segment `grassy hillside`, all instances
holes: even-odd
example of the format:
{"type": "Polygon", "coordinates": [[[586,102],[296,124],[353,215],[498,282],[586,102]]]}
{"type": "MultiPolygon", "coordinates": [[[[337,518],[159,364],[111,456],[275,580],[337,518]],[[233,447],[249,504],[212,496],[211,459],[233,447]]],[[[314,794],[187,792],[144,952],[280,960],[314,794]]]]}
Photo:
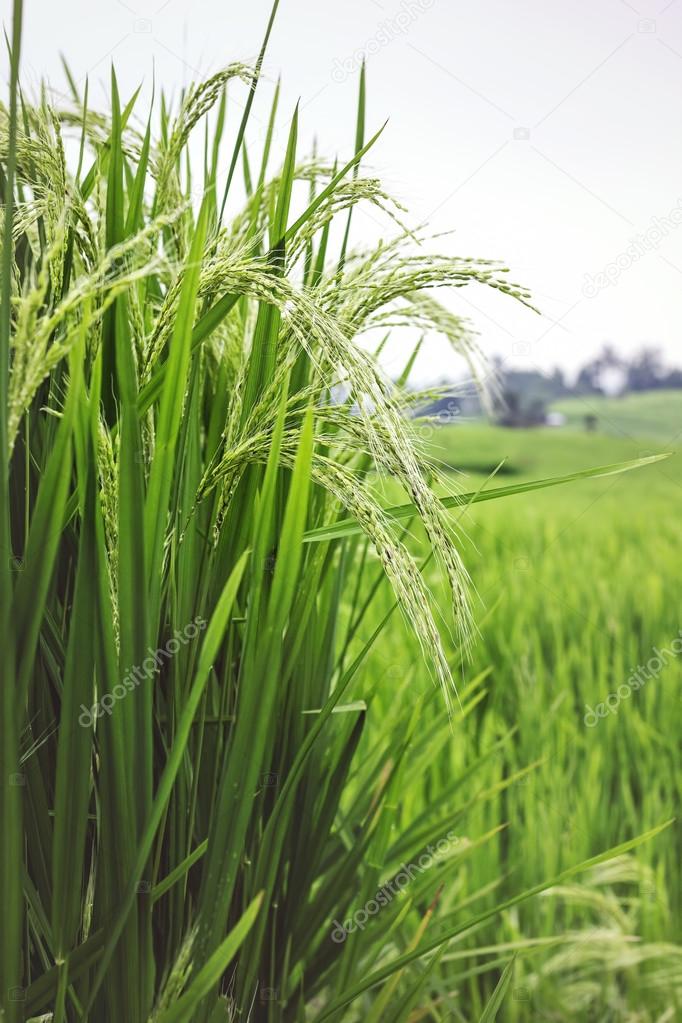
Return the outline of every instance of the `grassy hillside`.
{"type": "Polygon", "coordinates": [[[568,425],[582,428],[585,416],[592,414],[598,417],[597,432],[639,440],[650,439],[668,444],[675,438],[678,444],[682,435],[682,390],[665,390],[626,395],[622,397],[607,397],[571,398],[554,403],[552,409],[563,413],[567,417],[568,425]]]}

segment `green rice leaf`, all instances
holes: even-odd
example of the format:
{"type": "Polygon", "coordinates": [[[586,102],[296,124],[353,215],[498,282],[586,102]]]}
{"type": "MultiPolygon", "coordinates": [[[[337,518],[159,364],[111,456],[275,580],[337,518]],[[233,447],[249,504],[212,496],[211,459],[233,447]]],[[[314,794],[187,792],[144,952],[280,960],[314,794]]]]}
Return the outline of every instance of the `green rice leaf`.
{"type": "Polygon", "coordinates": [[[504,969],[492,995],[486,1006],[483,1014],[480,1019],[480,1023],[495,1023],[500,1009],[507,991],[511,982],[516,957],[512,957],[504,969]]]}
{"type": "MultiPolygon", "coordinates": [[[[670,457],[670,453],[662,453],[623,462],[586,469],[563,475],[496,488],[488,491],[482,490],[440,498],[440,502],[444,508],[460,507],[529,492],[583,479],[603,477],[623,473],[652,464],[670,457]]],[[[327,527],[320,527],[307,531],[304,537],[304,542],[325,542],[360,533],[363,529],[358,523],[350,519],[345,519],[327,527]]],[[[415,515],[416,509],[412,503],[390,507],[384,510],[386,515],[392,520],[401,520],[415,515]]]]}
{"type": "Polygon", "coordinates": [[[194,1017],[194,1013],[201,1001],[218,982],[241,946],[255,922],[262,904],[262,892],[253,899],[239,921],[210,957],[206,963],[193,979],[188,988],[172,1006],[159,1015],[155,1023],[189,1023],[194,1017]]]}
{"type": "Polygon", "coordinates": [[[150,602],[151,614],[150,619],[153,623],[158,615],[163,567],[166,527],[173,476],[174,457],[183,409],[191,351],[191,334],[199,283],[201,260],[206,237],[209,204],[204,199],[194,234],[185,272],[171,341],[166,373],[159,401],[159,414],[154,458],[150,469],[145,511],[145,534],[147,554],[146,568],[151,594],[150,602]]]}

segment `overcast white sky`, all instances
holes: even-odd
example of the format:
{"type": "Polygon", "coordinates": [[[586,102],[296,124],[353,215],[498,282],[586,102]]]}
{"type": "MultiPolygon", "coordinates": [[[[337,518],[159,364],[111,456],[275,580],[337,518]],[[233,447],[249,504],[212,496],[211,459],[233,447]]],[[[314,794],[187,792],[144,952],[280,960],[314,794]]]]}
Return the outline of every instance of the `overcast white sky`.
{"type": "MultiPolygon", "coordinates": [[[[543,315],[538,318],[504,297],[479,289],[461,289],[447,298],[452,308],[473,318],[485,350],[518,365],[573,369],[608,340],[625,353],[647,344],[660,345],[669,361],[682,363],[682,231],[675,222],[682,219],[682,0],[342,0],[282,0],[264,70],[271,83],[283,73],[282,112],[288,115],[301,96],[303,141],[317,134],[321,153],[345,156],[351,153],[360,53],[368,55],[368,130],[391,120],[370,161],[394,194],[409,206],[415,223],[427,219],[435,231],[456,230],[440,247],[457,254],[504,259],[513,278],[529,286],[543,315]],[[597,277],[610,267],[611,284],[597,277]]],[[[112,58],[127,94],[155,69],[157,82],[173,90],[236,59],[253,60],[258,51],[271,1],[183,0],[25,0],[23,79],[28,83],[46,75],[56,89],[64,84],[58,53],[65,53],[75,73],[103,91],[112,58]]],[[[418,375],[423,381],[458,371],[457,362],[444,346],[433,342],[419,359],[418,375]]],[[[356,238],[375,236],[377,225],[366,215],[356,219],[356,238]]],[[[255,105],[256,132],[261,131],[265,108],[255,105]]],[[[270,83],[265,81],[262,99],[269,99],[270,83]]]]}

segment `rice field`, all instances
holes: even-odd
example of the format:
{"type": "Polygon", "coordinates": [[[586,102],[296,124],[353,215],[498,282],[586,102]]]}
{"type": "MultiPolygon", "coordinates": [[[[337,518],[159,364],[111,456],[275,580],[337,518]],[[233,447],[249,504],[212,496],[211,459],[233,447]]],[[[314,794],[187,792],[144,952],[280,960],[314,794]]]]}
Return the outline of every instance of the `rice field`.
{"type": "Polygon", "coordinates": [[[624,395],[616,398],[590,395],[580,399],[569,399],[557,402],[553,407],[566,416],[567,424],[582,429],[585,415],[596,415],[599,431],[640,445],[643,441],[657,441],[664,445],[679,444],[682,415],[682,399],[679,391],[662,389],[643,393],[624,395]]]}
{"type": "MultiPolygon", "coordinates": [[[[467,714],[432,761],[423,780],[426,805],[440,799],[461,817],[461,834],[474,843],[504,821],[507,827],[486,840],[459,879],[462,896],[475,897],[479,909],[679,814],[681,774],[679,768],[680,692],[682,673],[677,566],[682,535],[676,510],[682,479],[682,457],[678,451],[669,461],[633,473],[469,508],[463,520],[468,540],[466,563],[480,596],[483,619],[472,662],[463,669],[460,695],[467,714]]],[[[450,945],[440,966],[443,994],[456,989],[464,1009],[450,1018],[476,1019],[506,956],[517,950],[514,974],[501,1016],[502,1020],[673,1020],[679,1014],[681,951],[678,822],[651,842],[511,910],[476,931],[475,939],[450,945]]],[[[627,436],[560,430],[508,430],[470,425],[434,429],[433,456],[465,473],[468,490],[507,455],[505,482],[570,470],[590,459],[614,461],[665,445],[632,438],[630,417],[622,422],[627,436]]],[[[388,708],[395,677],[406,678],[414,693],[428,693],[430,684],[406,632],[398,650],[393,635],[375,665],[388,676],[380,688],[388,708]]],[[[668,448],[679,427],[679,415],[665,419],[665,403],[657,427],[668,448]]],[[[630,402],[633,421],[652,411],[648,395],[630,402]]],[[[623,413],[620,403],[606,401],[602,414],[623,413]]]]}
{"type": "Polygon", "coordinates": [[[480,385],[487,368],[468,325],[439,300],[445,290],[494,288],[511,303],[533,301],[501,263],[439,254],[438,239],[411,228],[368,164],[383,129],[367,125],[364,68],[344,155],[335,161],[301,150],[298,107],[284,112],[275,86],[263,145],[250,143],[249,116],[277,5],[255,64],[232,63],[178,97],[122,95],[114,70],[103,107],[65,69],[69,95],[30,94],[20,82],[22,0],[13,0],[8,97],[0,103],[0,187],[3,203],[0,308],[0,646],[3,656],[0,714],[0,1019],[5,1023],[178,1023],[465,1020],[671,1020],[680,1000],[677,796],[676,597],[678,459],[660,444],[578,432],[509,434],[483,427],[437,428],[413,415],[425,399],[407,386],[422,334],[440,333],[480,385]],[[386,238],[369,249],[355,245],[353,212],[361,203],[386,222],[386,238]],[[405,340],[404,372],[393,381],[381,369],[381,351],[394,330],[405,340]]]}

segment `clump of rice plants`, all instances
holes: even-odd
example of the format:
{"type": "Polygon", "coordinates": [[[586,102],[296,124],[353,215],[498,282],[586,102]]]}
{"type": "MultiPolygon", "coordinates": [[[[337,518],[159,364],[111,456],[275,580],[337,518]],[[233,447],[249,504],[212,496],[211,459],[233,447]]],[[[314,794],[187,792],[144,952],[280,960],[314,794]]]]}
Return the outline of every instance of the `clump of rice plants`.
{"type": "Polygon", "coordinates": [[[260,67],[234,64],[188,90],[175,110],[162,97],[142,111],[138,94],[122,98],[112,70],[110,108],[103,114],[75,86],[69,103],[30,98],[19,88],[21,3],[14,3],[9,101],[0,107],[0,183],[4,205],[0,347],[0,644],[3,651],[0,998],[7,1023],[45,1013],[56,1023],[339,1019],[358,1011],[363,1018],[405,1020],[419,1003],[428,971],[452,935],[474,925],[453,904],[437,928],[438,887],[477,847],[455,839],[404,896],[390,900],[380,921],[333,940],[335,922],[367,904],[384,881],[449,833],[448,814],[393,830],[395,803],[409,793],[415,753],[452,740],[452,724],[476,703],[476,679],[455,698],[452,671],[422,572],[404,541],[406,515],[421,523],[448,587],[460,652],[472,630],[467,578],[448,506],[481,496],[436,498],[432,467],[416,450],[406,412],[413,399],[385,376],[360,339],[369,331],[410,324],[443,332],[474,368],[480,358],[467,327],[435,301],[435,288],[493,287],[524,303],[529,299],[499,264],[426,253],[379,182],[365,173],[366,155],[381,134],[367,138],[361,85],[354,152],[339,166],[299,153],[295,110],[279,165],[273,150],[277,92],[263,152],[248,150],[246,128],[260,67]],[[361,673],[376,637],[399,622],[399,610],[413,631],[436,685],[428,698],[402,700],[382,726],[383,743],[366,763],[356,756],[371,704],[372,682],[361,673]],[[340,605],[358,592],[364,577],[394,590],[390,610],[356,650],[360,618],[341,629],[340,605]],[[352,211],[361,202],[387,213],[391,237],[368,252],[352,248],[352,211]],[[377,496],[376,477],[390,476],[405,494],[402,508],[386,510],[377,496]],[[232,136],[225,126],[232,91],[247,89],[246,109],[232,136]],[[197,169],[189,143],[203,132],[204,157],[197,169]],[[426,738],[417,729],[425,701],[432,719],[426,738]]]}

